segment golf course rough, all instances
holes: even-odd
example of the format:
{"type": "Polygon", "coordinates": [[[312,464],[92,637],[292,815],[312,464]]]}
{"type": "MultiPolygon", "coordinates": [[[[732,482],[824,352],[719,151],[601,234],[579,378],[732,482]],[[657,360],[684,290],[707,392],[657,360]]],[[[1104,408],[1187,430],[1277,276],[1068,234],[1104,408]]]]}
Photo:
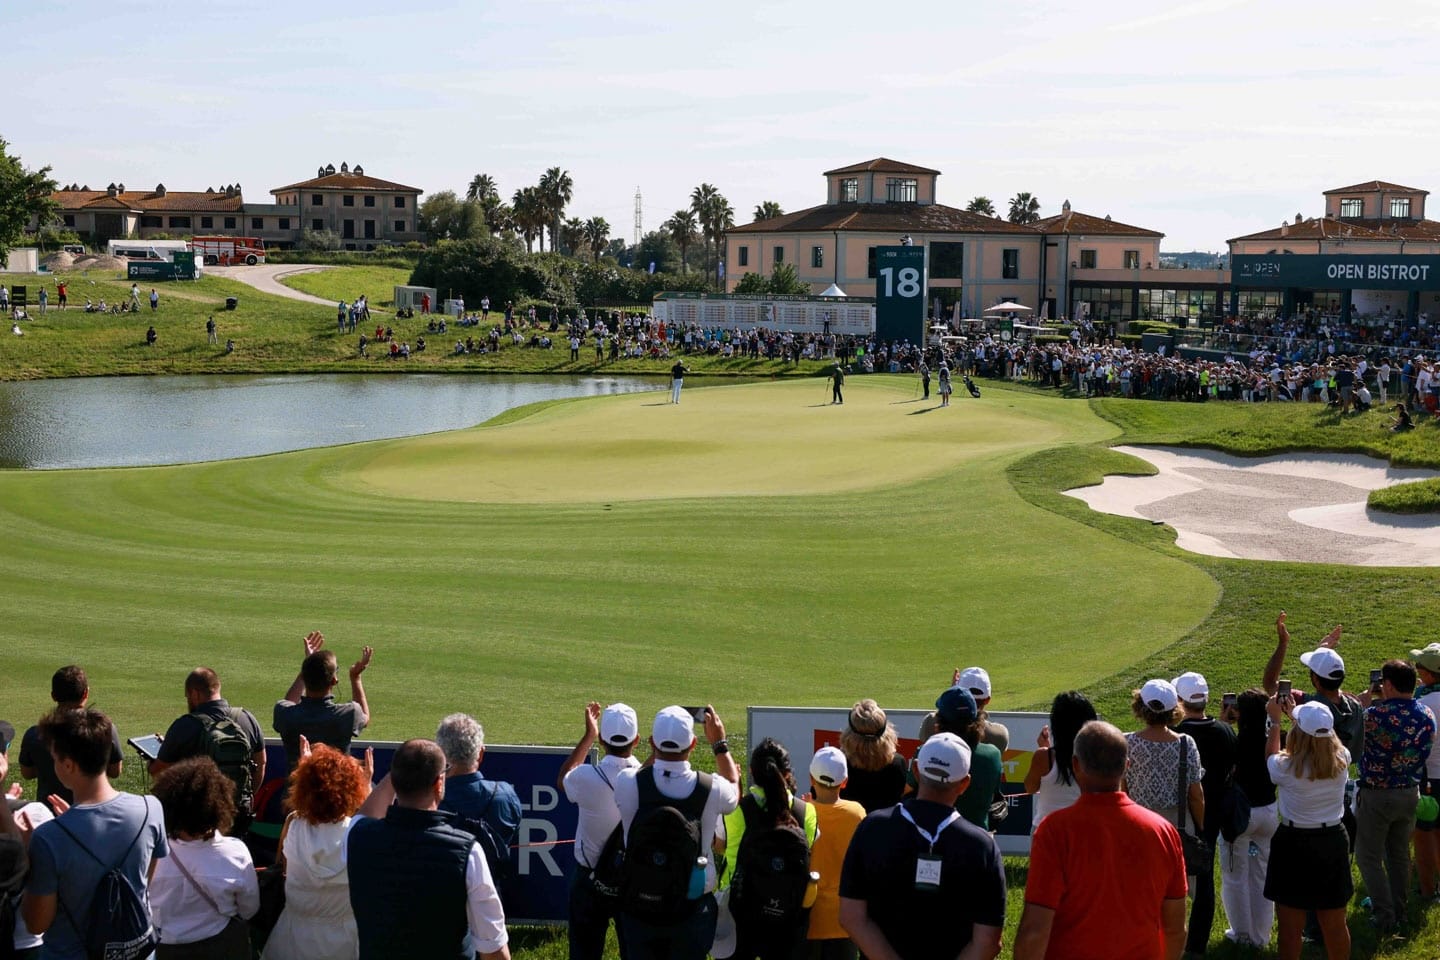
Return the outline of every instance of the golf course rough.
{"type": "Polygon", "coordinates": [[[672,702],[712,702],[737,734],[749,704],[840,705],[871,695],[890,707],[925,707],[959,663],[986,663],[1008,707],[1044,704],[1057,691],[1105,679],[1182,638],[1208,615],[1220,594],[1214,579],[1193,565],[1024,502],[1004,474],[1006,466],[1038,449],[1102,441],[1117,431],[1083,405],[1007,389],[929,413],[908,378],[853,378],[844,406],[821,405],[820,382],[803,380],[690,390],[679,406],[653,406],[662,392],[552,404],[531,415],[455,433],[217,463],[138,469],[0,473],[1,559],[8,586],[0,595],[0,641],[8,651],[3,690],[8,713],[24,718],[44,711],[50,672],[68,661],[86,665],[100,705],[127,735],[161,729],[183,709],[182,677],[200,662],[219,671],[227,698],[265,715],[294,675],[304,632],[321,628],[343,662],[371,643],[377,656],[365,679],[375,718],[368,735],[389,740],[430,733],[444,713],[464,709],[485,723],[489,743],[571,743],[585,701],[625,699],[644,715],[672,702]]]}

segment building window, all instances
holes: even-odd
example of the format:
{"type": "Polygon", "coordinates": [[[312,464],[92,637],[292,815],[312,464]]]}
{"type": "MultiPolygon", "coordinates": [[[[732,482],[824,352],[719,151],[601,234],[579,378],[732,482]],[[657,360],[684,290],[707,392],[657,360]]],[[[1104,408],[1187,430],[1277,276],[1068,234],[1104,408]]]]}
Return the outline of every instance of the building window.
{"type": "Polygon", "coordinates": [[[394,208],[399,209],[405,208],[405,197],[401,196],[394,197],[394,208]]]}
{"type": "Polygon", "coordinates": [[[1082,249],[1080,252],[1079,265],[1080,269],[1096,269],[1097,253],[1095,249],[1082,249]]]}
{"type": "Polygon", "coordinates": [[[364,206],[367,207],[375,207],[375,197],[372,195],[368,195],[363,198],[364,206]]]}
{"type": "Polygon", "coordinates": [[[1002,279],[1019,279],[1019,250],[1014,248],[1002,249],[1002,279]]]}
{"type": "Polygon", "coordinates": [[[1411,203],[1410,198],[1392,198],[1390,201],[1390,218],[1408,219],[1410,217],[1411,203]]]}
{"type": "Polygon", "coordinates": [[[816,245],[812,247],[811,267],[817,269],[824,267],[824,247],[821,245],[816,245]]]}
{"type": "Polygon", "coordinates": [[[858,202],[858,178],[845,178],[840,181],[839,188],[839,202],[846,203],[851,203],[858,202]]]}
{"type": "Polygon", "coordinates": [[[964,244],[959,242],[933,242],[929,243],[929,276],[935,279],[963,279],[963,260],[964,244]]]}
{"type": "Polygon", "coordinates": [[[354,207],[354,195],[342,195],[342,205],[346,207],[354,207]]]}
{"type": "Polygon", "coordinates": [[[342,237],[346,239],[353,239],[355,236],[355,221],[351,219],[347,219],[342,222],[342,237]]]}
{"type": "Polygon", "coordinates": [[[873,279],[877,277],[876,247],[871,246],[867,248],[867,278],[873,279]]]}
{"type": "Polygon", "coordinates": [[[777,265],[784,263],[784,250],[783,246],[777,245],[773,249],[773,263],[777,265]]]}
{"type": "Polygon", "coordinates": [[[1127,269],[1139,269],[1140,265],[1140,255],[1138,250],[1126,250],[1124,253],[1124,267],[1127,269]]]}
{"type": "Polygon", "coordinates": [[[398,233],[402,233],[406,231],[406,222],[402,220],[394,221],[394,231],[398,233]]]}
{"type": "Polygon", "coordinates": [[[916,202],[918,198],[918,184],[916,179],[910,178],[887,178],[886,183],[887,202],[916,202]]]}
{"type": "Polygon", "coordinates": [[[160,216],[142,216],[140,219],[140,224],[142,228],[160,228],[164,225],[160,216]]]}
{"type": "Polygon", "coordinates": [[[283,230],[290,230],[290,218],[286,217],[279,218],[278,229],[283,230]]]}
{"type": "Polygon", "coordinates": [[[312,230],[318,232],[325,230],[323,219],[312,219],[312,230]]]}
{"type": "Polygon", "coordinates": [[[201,216],[201,228],[206,229],[213,228],[213,218],[208,216],[201,216]]]}
{"type": "Polygon", "coordinates": [[[745,267],[749,265],[748,249],[748,245],[741,245],[737,247],[738,266],[745,267]]]}
{"type": "Polygon", "coordinates": [[[224,229],[235,229],[237,225],[237,217],[224,217],[224,229]]]}
{"type": "Polygon", "coordinates": [[[323,195],[319,194],[311,194],[311,206],[323,206],[323,195]]]}
{"type": "Polygon", "coordinates": [[[255,230],[263,230],[263,224],[264,222],[262,217],[253,217],[251,220],[251,228],[255,230]]]}
{"type": "Polygon", "coordinates": [[[71,214],[67,214],[63,216],[63,222],[65,226],[73,228],[75,225],[75,216],[71,214]]]}
{"type": "Polygon", "coordinates": [[[171,216],[167,225],[171,228],[177,228],[190,229],[192,225],[191,217],[187,216],[171,216]]]}
{"type": "Polygon", "coordinates": [[[1363,199],[1357,198],[1347,198],[1340,201],[1340,217],[1345,218],[1359,218],[1363,217],[1363,199]]]}
{"type": "Polygon", "coordinates": [[[376,221],[372,219],[366,219],[363,225],[365,239],[374,239],[376,236],[376,221]]]}

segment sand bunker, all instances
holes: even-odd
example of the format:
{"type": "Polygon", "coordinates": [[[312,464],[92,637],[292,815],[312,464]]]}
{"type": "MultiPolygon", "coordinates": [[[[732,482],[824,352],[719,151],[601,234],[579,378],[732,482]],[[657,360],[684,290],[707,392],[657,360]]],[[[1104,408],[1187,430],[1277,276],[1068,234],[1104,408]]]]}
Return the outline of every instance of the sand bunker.
{"type": "Polygon", "coordinates": [[[1178,531],[1177,546],[1195,553],[1232,558],[1333,563],[1368,566],[1440,566],[1440,515],[1396,515],[1366,509],[1368,491],[1403,482],[1440,476],[1436,471],[1392,468],[1382,460],[1350,454],[1300,454],[1246,459],[1212,451],[1184,448],[1120,446],[1115,449],[1151,463],[1160,471],[1154,477],[1107,477],[1101,485],[1064,491],[1100,512],[1167,523],[1178,531]]]}

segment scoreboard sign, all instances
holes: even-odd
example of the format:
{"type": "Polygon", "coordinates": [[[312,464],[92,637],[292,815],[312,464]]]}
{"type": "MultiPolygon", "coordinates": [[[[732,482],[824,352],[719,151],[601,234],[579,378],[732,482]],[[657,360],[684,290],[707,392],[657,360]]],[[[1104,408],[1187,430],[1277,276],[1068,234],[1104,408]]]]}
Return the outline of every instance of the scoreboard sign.
{"type": "Polygon", "coordinates": [[[876,315],[876,337],[878,341],[907,340],[913,343],[924,343],[926,295],[926,248],[922,246],[879,246],[875,251],[876,315]]]}

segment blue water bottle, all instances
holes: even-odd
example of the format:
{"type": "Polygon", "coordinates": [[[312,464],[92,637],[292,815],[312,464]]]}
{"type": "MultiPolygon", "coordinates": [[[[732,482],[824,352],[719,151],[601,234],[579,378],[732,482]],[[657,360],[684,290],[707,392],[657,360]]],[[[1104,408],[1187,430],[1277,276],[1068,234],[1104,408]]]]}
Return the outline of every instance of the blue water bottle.
{"type": "Polygon", "coordinates": [[[706,872],[708,864],[708,858],[700,855],[696,860],[690,879],[687,897],[692,900],[697,900],[704,895],[706,886],[706,872]]]}

